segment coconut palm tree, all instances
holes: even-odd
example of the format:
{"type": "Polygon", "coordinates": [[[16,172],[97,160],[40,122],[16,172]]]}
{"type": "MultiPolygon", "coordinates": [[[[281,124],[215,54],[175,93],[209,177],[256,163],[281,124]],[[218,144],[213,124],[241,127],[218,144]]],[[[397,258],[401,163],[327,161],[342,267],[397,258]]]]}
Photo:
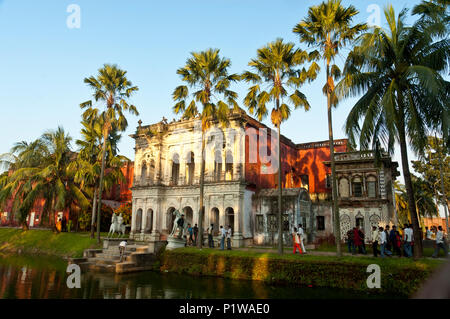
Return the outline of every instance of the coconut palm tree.
{"type": "Polygon", "coordinates": [[[267,103],[274,102],[271,114],[271,120],[278,132],[278,187],[279,191],[278,200],[278,253],[283,254],[282,225],[282,187],[281,164],[281,138],[280,131],[281,123],[289,118],[292,104],[296,108],[303,107],[307,112],[310,106],[305,95],[297,89],[306,81],[315,79],[320,68],[314,61],[308,70],[299,67],[307,61],[311,61],[314,57],[299,49],[295,49],[293,43],[284,43],[282,39],[278,39],[257,50],[257,58],[251,60],[249,64],[253,72],[249,71],[245,71],[242,75],[242,79],[255,85],[249,88],[248,93],[244,100],[244,103],[251,114],[255,114],[261,122],[267,116],[268,112],[267,103]]]}
{"type": "Polygon", "coordinates": [[[335,92],[335,80],[339,79],[341,75],[341,70],[334,62],[336,57],[345,46],[353,41],[355,37],[366,29],[366,24],[357,24],[352,27],[352,20],[358,13],[354,6],[343,7],[340,0],[329,0],[318,5],[310,7],[306,18],[299,23],[294,27],[293,32],[299,35],[300,41],[315,49],[314,53],[320,58],[324,60],[326,67],[326,82],[323,91],[327,99],[329,142],[331,162],[332,178],[332,192],[334,224],[334,232],[336,240],[337,250],[338,257],[342,255],[341,247],[339,211],[337,193],[337,188],[334,153],[334,143],[332,123],[332,106],[336,106],[338,102],[335,92]]]}
{"type": "Polygon", "coordinates": [[[8,179],[7,183],[0,192],[0,201],[4,201],[9,198],[13,198],[13,204],[20,214],[19,219],[26,228],[26,219],[31,209],[38,200],[44,200],[42,220],[46,221],[51,213],[50,225],[54,225],[54,218],[57,211],[74,205],[82,208],[86,208],[90,204],[83,193],[75,182],[68,168],[69,163],[74,160],[75,155],[70,149],[71,137],[64,132],[63,128],[59,127],[56,131],[48,131],[42,135],[39,142],[33,142],[28,146],[39,145],[40,152],[30,152],[30,147],[25,147],[25,143],[20,147],[21,151],[17,157],[24,160],[19,167],[15,167],[8,179]],[[36,165],[23,166],[31,163],[36,165]]]}
{"type": "MultiPolygon", "coordinates": [[[[97,202],[101,168],[101,160],[102,154],[101,150],[103,133],[103,118],[99,118],[91,122],[84,120],[81,121],[82,127],[81,133],[82,139],[76,141],[79,151],[76,161],[72,162],[68,167],[73,171],[75,182],[80,184],[80,187],[87,196],[92,199],[91,237],[94,238],[94,231],[96,216],[97,202]]],[[[125,162],[130,161],[126,157],[117,155],[118,151],[117,145],[121,137],[114,128],[110,133],[107,142],[107,151],[105,169],[105,175],[103,181],[103,189],[109,190],[112,186],[125,179],[121,170],[125,162]]]]}
{"type": "Polygon", "coordinates": [[[32,189],[32,185],[28,181],[33,173],[33,169],[37,171],[48,154],[48,150],[41,138],[30,143],[23,141],[17,143],[11,148],[10,152],[0,155],[0,163],[7,171],[1,175],[0,182],[0,204],[5,205],[8,200],[12,198],[12,207],[13,211],[19,211],[19,221],[25,229],[27,228],[26,219],[28,212],[24,209],[20,209],[26,194],[32,189]]]}
{"type": "MultiPolygon", "coordinates": [[[[103,119],[102,138],[102,151],[100,177],[98,193],[98,199],[97,220],[100,221],[100,215],[102,202],[103,182],[106,161],[107,145],[107,141],[113,128],[120,132],[125,130],[128,125],[124,112],[127,111],[132,114],[137,115],[139,114],[136,107],[128,102],[134,92],[138,91],[138,87],[133,85],[126,77],[126,71],[122,70],[115,65],[106,64],[99,69],[97,77],[92,76],[83,80],[93,91],[94,101],[100,105],[98,107],[94,105],[92,100],[80,104],[81,109],[86,109],[83,115],[83,119],[92,122],[96,120],[100,117],[103,119]]],[[[97,227],[97,242],[100,243],[100,227],[97,227]]]]}
{"type": "Polygon", "coordinates": [[[196,243],[200,249],[203,243],[204,190],[205,158],[205,146],[204,133],[213,124],[218,123],[223,126],[228,125],[228,116],[232,109],[238,110],[237,97],[237,93],[230,90],[230,84],[239,80],[239,75],[235,74],[229,74],[229,69],[232,62],[228,59],[220,57],[218,49],[209,49],[205,51],[191,53],[191,57],[187,59],[185,66],[176,71],[187,85],[181,85],[175,88],[173,95],[173,99],[176,103],[173,108],[174,114],[182,114],[182,117],[186,119],[200,118],[202,126],[201,129],[201,170],[200,177],[199,220],[198,219],[200,240],[196,243]],[[189,89],[194,91],[190,94],[189,89]],[[198,110],[201,105],[201,111],[198,110]]]}
{"type": "Polygon", "coordinates": [[[428,130],[439,125],[439,121],[449,116],[449,105],[443,98],[449,85],[439,74],[445,70],[450,50],[448,42],[434,41],[431,33],[417,25],[405,26],[406,10],[404,10],[396,17],[393,6],[385,8],[385,14],[388,30],[376,27],[359,38],[355,47],[348,57],[344,71],[344,77],[337,89],[342,96],[357,96],[362,95],[349,114],[345,126],[346,131],[353,144],[358,136],[361,149],[373,148],[377,151],[381,143],[387,144],[389,151],[393,152],[395,142],[399,142],[401,154],[403,174],[408,198],[408,206],[413,226],[415,245],[414,254],[415,258],[422,257],[422,245],[409,164],[407,150],[407,143],[418,155],[423,154],[427,141],[428,130]]]}

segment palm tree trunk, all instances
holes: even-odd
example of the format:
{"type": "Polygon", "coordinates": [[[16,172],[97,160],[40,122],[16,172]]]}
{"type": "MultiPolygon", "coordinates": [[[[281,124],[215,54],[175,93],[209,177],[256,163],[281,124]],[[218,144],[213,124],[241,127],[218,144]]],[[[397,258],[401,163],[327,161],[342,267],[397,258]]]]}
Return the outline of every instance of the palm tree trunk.
{"type": "Polygon", "coordinates": [[[407,193],[408,202],[408,206],[412,224],[413,224],[414,246],[414,259],[421,258],[423,253],[422,240],[421,235],[421,231],[419,227],[419,223],[416,208],[415,201],[409,166],[407,151],[405,129],[403,119],[400,115],[399,135],[401,155],[402,164],[402,168],[405,182],[405,186],[407,193]]]}
{"type": "Polygon", "coordinates": [[[204,132],[202,127],[201,141],[202,145],[201,150],[201,161],[200,182],[199,180],[200,188],[199,209],[199,218],[198,222],[199,228],[198,233],[197,246],[197,247],[201,249],[202,248],[203,240],[203,227],[204,205],[204,186],[205,164],[204,155],[205,147],[204,132]]]}
{"type": "MultiPolygon", "coordinates": [[[[334,222],[334,233],[336,244],[336,252],[338,257],[342,256],[341,244],[340,223],[339,208],[338,203],[337,190],[336,173],[334,153],[334,142],[332,122],[332,112],[331,97],[331,93],[329,88],[327,88],[327,103],[328,119],[329,139],[329,143],[331,162],[331,167],[332,175],[331,173],[332,185],[332,211],[334,222]]],[[[330,73],[329,61],[327,64],[327,84],[329,83],[330,73]]]]}
{"type": "Polygon", "coordinates": [[[91,233],[90,237],[91,239],[95,238],[95,230],[94,230],[96,210],[97,198],[97,189],[95,186],[94,195],[92,209],[91,227],[91,233]]]}
{"type": "Polygon", "coordinates": [[[283,253],[283,231],[282,226],[283,228],[282,213],[282,177],[281,173],[282,169],[281,164],[281,138],[280,129],[281,123],[278,123],[277,127],[278,131],[278,188],[279,192],[278,197],[278,254],[282,255],[283,253]]]}
{"type": "Polygon", "coordinates": [[[106,152],[106,146],[108,134],[108,130],[106,128],[104,131],[102,153],[102,160],[100,177],[98,198],[97,219],[97,243],[100,243],[100,238],[101,218],[100,216],[101,212],[102,198],[103,184],[104,172],[105,168],[106,152]]]}

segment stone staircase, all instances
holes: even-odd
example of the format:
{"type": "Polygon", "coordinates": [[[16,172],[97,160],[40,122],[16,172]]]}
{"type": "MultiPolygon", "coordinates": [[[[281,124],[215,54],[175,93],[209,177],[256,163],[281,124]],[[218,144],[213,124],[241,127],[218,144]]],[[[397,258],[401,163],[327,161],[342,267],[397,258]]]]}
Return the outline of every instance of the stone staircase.
{"type": "Polygon", "coordinates": [[[156,259],[156,254],[149,252],[149,247],[143,243],[136,242],[129,240],[121,263],[120,258],[120,254],[118,245],[120,241],[108,240],[103,249],[91,249],[85,250],[83,258],[73,259],[68,262],[78,264],[82,270],[87,271],[125,273],[149,270],[151,270],[156,259]]]}

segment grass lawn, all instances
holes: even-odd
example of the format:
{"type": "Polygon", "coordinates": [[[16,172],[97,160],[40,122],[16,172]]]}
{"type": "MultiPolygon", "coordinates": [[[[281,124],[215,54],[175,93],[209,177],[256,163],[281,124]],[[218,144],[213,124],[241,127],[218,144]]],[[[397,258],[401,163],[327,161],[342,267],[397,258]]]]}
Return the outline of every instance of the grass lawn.
{"type": "Polygon", "coordinates": [[[36,229],[25,231],[13,228],[0,228],[0,251],[7,251],[14,252],[20,249],[22,252],[32,254],[42,254],[59,256],[64,257],[81,257],[85,249],[102,247],[96,243],[96,239],[91,239],[88,233],[62,233],[56,234],[49,230],[42,230],[36,229]]]}
{"type": "Polygon", "coordinates": [[[344,256],[339,258],[334,256],[321,256],[309,254],[304,255],[292,254],[291,250],[285,249],[285,254],[279,255],[275,253],[262,251],[258,250],[254,251],[238,250],[230,250],[232,251],[224,250],[222,251],[218,249],[204,248],[201,250],[191,247],[181,248],[174,251],[184,251],[190,253],[209,255],[213,254],[218,255],[222,255],[242,257],[267,258],[270,259],[295,260],[304,261],[332,261],[356,264],[367,265],[373,264],[375,260],[380,266],[385,265],[386,267],[393,266],[415,266],[428,268],[429,267],[434,268],[439,266],[444,263],[444,261],[435,259],[428,259],[424,258],[415,262],[412,258],[379,258],[375,259],[372,255],[362,256],[344,256]]]}

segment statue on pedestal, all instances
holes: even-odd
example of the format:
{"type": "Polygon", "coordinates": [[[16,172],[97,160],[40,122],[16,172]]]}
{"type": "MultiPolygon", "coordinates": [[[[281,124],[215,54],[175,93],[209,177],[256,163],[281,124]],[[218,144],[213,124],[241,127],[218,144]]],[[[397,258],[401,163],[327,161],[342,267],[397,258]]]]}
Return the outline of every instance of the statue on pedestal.
{"type": "Polygon", "coordinates": [[[182,238],[184,234],[185,226],[184,214],[181,214],[178,210],[174,210],[172,214],[176,217],[175,218],[173,225],[173,228],[171,233],[170,236],[176,237],[180,239],[182,238]]]}
{"type": "Polygon", "coordinates": [[[125,226],[123,223],[123,217],[121,213],[118,217],[116,213],[113,213],[111,223],[110,229],[108,234],[108,238],[113,236],[115,232],[121,233],[117,235],[119,236],[119,237],[125,234],[125,226]]]}

